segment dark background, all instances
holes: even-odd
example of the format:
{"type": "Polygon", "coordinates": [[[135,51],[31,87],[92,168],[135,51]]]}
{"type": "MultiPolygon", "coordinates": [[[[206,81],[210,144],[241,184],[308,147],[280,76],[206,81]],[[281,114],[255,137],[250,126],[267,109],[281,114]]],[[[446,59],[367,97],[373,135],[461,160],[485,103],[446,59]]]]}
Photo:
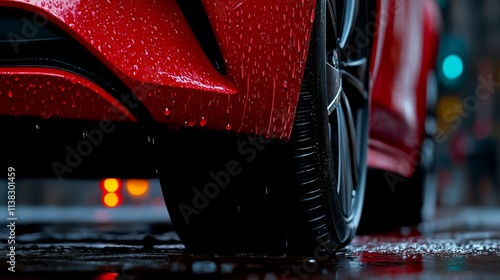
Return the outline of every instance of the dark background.
{"type": "Polygon", "coordinates": [[[492,207],[500,205],[500,195],[498,179],[499,167],[499,154],[500,120],[498,90],[500,79],[499,63],[500,59],[500,1],[492,0],[440,0],[439,3],[443,12],[443,25],[439,57],[436,67],[439,84],[439,96],[437,109],[438,127],[447,136],[438,140],[439,202],[442,207],[458,207],[462,206],[483,207],[492,207]],[[444,60],[451,55],[457,55],[463,62],[463,72],[457,79],[449,79],[442,73],[445,66],[444,60]]]}

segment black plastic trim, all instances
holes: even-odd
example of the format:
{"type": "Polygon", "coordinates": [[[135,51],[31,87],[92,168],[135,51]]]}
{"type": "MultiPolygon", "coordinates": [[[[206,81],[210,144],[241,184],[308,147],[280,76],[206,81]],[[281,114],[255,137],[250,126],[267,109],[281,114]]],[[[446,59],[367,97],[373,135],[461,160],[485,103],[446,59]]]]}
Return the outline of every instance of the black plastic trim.
{"type": "Polygon", "coordinates": [[[198,42],[209,60],[216,69],[224,76],[226,72],[225,64],[216,39],[207,15],[200,0],[193,0],[189,1],[183,0],[176,0],[198,42]]]}

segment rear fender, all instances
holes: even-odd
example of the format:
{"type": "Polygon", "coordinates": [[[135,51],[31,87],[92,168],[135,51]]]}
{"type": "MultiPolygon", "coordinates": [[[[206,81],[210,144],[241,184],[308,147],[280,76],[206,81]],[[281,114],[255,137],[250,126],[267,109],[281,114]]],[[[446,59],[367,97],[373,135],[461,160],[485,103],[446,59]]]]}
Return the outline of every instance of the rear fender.
{"type": "MultiPolygon", "coordinates": [[[[314,14],[315,1],[275,1],[271,4],[265,0],[257,1],[201,0],[204,6],[223,56],[227,71],[224,76],[214,68],[199,45],[175,0],[157,1],[138,0],[133,3],[124,1],[88,0],[50,1],[36,0],[0,0],[0,7],[17,8],[42,15],[76,40],[96,57],[120,79],[134,93],[135,97],[144,106],[154,122],[176,126],[197,127],[203,126],[211,129],[268,135],[285,140],[289,137],[293,123],[300,85],[304,70],[314,14]]],[[[127,107],[126,101],[113,97],[127,107]]]]}

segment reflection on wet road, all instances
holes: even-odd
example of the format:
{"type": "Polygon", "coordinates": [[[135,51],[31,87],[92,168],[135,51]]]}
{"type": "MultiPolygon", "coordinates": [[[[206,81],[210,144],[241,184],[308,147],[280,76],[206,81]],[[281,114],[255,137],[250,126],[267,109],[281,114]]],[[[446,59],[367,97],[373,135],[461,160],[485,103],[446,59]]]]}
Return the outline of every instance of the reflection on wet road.
{"type": "Polygon", "coordinates": [[[206,256],[186,254],[176,235],[168,225],[157,224],[69,225],[31,225],[18,228],[16,255],[16,273],[7,272],[8,263],[1,261],[1,279],[79,279],[111,280],[116,279],[246,279],[250,280],[301,279],[500,279],[500,210],[449,212],[431,224],[426,225],[421,233],[414,229],[404,229],[393,232],[369,236],[359,236],[345,249],[330,256],[327,261],[321,262],[313,258],[267,257],[247,255],[231,256],[206,256]]]}

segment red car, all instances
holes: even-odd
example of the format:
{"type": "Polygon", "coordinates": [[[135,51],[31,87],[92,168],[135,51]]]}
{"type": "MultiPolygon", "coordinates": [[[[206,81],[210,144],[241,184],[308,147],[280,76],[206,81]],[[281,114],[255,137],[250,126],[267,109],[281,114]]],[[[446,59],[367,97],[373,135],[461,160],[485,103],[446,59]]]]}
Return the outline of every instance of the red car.
{"type": "MultiPolygon", "coordinates": [[[[87,0],[56,1],[38,0],[0,0],[0,119],[10,142],[4,146],[9,166],[15,166],[20,176],[85,177],[150,177],[159,175],[165,199],[174,227],[189,251],[203,252],[310,253],[317,249],[339,248],[349,243],[359,226],[366,184],[369,195],[365,198],[367,205],[379,205],[378,190],[402,189],[422,176],[419,156],[424,148],[428,79],[436,56],[439,15],[434,1],[379,0],[257,1],[202,0],[198,1],[151,0],[123,1],[87,0]],[[383,177],[366,180],[368,168],[383,177]]],[[[378,225],[379,221],[368,219],[367,224],[378,225]]],[[[422,191],[422,182],[415,189],[422,191]]]]}

